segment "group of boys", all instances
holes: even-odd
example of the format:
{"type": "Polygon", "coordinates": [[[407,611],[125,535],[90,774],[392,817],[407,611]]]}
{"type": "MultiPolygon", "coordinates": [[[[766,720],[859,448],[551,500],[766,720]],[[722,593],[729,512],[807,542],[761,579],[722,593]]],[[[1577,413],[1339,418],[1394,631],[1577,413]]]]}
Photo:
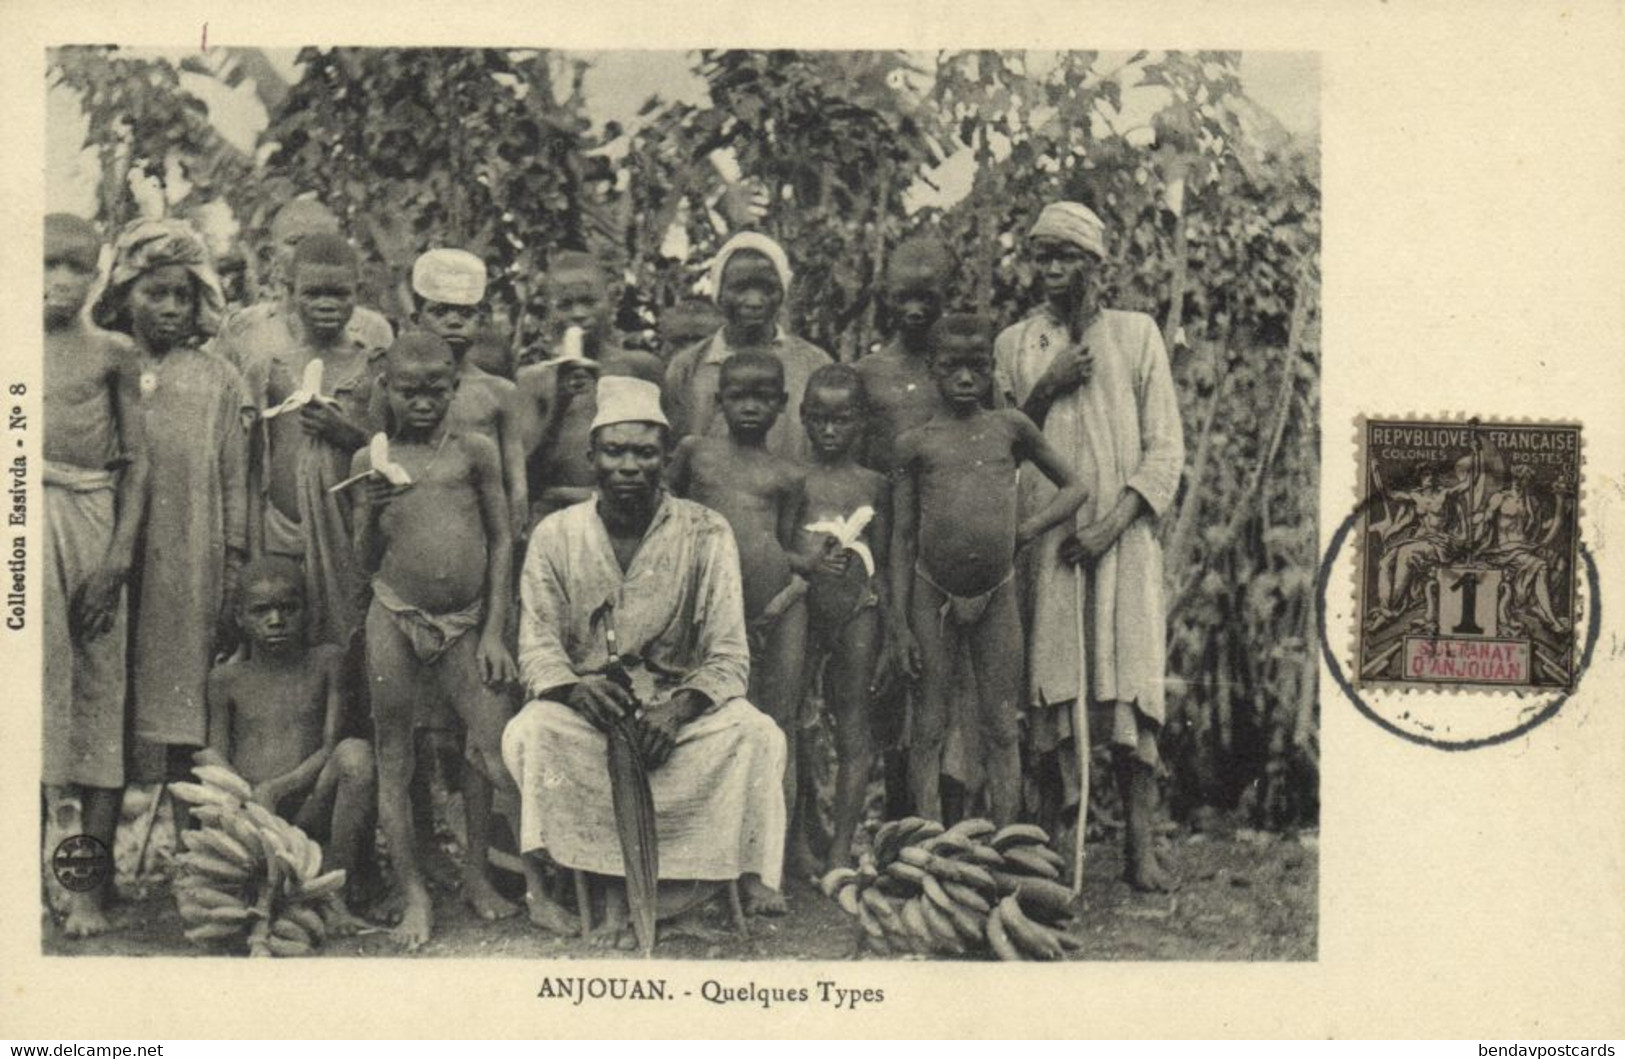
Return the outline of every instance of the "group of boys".
{"type": "MultiPolygon", "coordinates": [[[[127,642],[130,674],[184,652],[210,660],[200,704],[174,694],[166,708],[191,722],[148,738],[170,749],[154,779],[175,779],[195,759],[238,770],[259,801],[325,839],[329,862],[359,884],[372,860],[374,810],[395,875],[397,933],[410,946],[428,939],[436,851],[422,781],[451,746],[460,746],[466,833],[460,888],[486,920],[517,912],[489,875],[495,809],[517,823],[520,792],[501,755],[504,728],[519,706],[517,556],[553,515],[595,498],[594,428],[600,379],[649,390],[668,448],[665,488],[720,513],[734,533],[750,647],[749,696],[781,729],[788,747],[783,786],[791,873],[814,872],[810,701],[826,704],[838,743],[830,865],[849,863],[877,756],[884,750],[888,812],[962,815],[973,803],[939,788],[948,732],[980,749],[987,816],[1013,823],[1022,806],[1021,718],[1028,695],[1021,549],[1055,530],[1072,566],[1094,558],[1071,524],[1090,493],[1075,462],[1016,400],[987,319],[945,312],[953,262],[939,243],[919,238],[894,250],[885,287],[896,333],[884,348],[845,366],[779,324],[792,277],[787,254],[767,236],[744,232],[722,247],[709,274],[718,317],[685,303],[670,324],[692,341],[668,361],[622,346],[611,324],[611,283],[589,254],[556,252],[546,277],[554,347],[503,374],[482,369],[469,352],[489,336],[485,263],[463,249],[431,249],[412,268],[412,325],[397,337],[358,301],[360,261],[329,212],[296,202],[276,248],[286,271],[286,300],[232,315],[202,351],[210,284],[177,229],[154,241],[121,234],[102,303],[117,303],[90,328],[80,314],[96,275],[100,240],[85,221],[54,214],[46,223],[47,494],[59,593],[47,601],[46,802],[82,798],[84,831],[109,842],[123,782],[126,650],[120,589],[146,621],[158,552],[216,555],[197,614],[152,619],[192,627],[148,644],[146,664],[133,627],[127,642]],[[209,425],[158,412],[177,354],[199,358],[227,381],[209,425]],[[167,277],[178,322],[167,339],[148,308],[149,290],[167,277]],[[196,496],[196,458],[170,455],[186,434],[211,453],[208,496],[196,496]],[[1055,485],[1042,495],[1027,485],[1034,470],[1055,485]],[[163,517],[187,525],[155,541],[163,517]]],[[[1039,388],[1051,402],[1087,382],[1089,306],[1078,305],[1067,378],[1053,369],[1039,388]]],[[[70,896],[63,926],[72,935],[106,929],[98,894],[70,896]]],[[[776,893],[752,894],[756,911],[783,911],[776,893]]],[[[1137,881],[1160,881],[1143,846],[1137,881]]]]}

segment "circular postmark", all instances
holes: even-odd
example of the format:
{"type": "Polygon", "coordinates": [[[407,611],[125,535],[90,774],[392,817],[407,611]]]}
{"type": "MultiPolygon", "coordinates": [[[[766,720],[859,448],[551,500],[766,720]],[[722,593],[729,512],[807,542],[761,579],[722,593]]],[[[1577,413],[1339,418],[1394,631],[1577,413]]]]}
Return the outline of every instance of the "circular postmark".
{"type": "MultiPolygon", "coordinates": [[[[1328,634],[1329,586],[1335,581],[1348,582],[1347,571],[1335,572],[1348,540],[1362,520],[1369,500],[1345,518],[1334,533],[1316,576],[1316,606],[1322,655],[1338,689],[1367,719],[1393,734],[1417,744],[1445,750],[1469,750],[1500,744],[1518,738],[1557,714],[1572,693],[1569,689],[1544,693],[1510,692],[1491,694],[1419,690],[1389,691],[1356,688],[1328,634]]],[[[1575,686],[1589,667],[1601,629],[1600,577],[1593,557],[1582,541],[1576,544],[1587,592],[1584,640],[1575,674],[1575,686]]]]}
{"type": "Polygon", "coordinates": [[[107,846],[95,837],[83,833],[64,838],[53,852],[50,863],[55,880],[65,889],[74,892],[87,892],[102,886],[112,874],[113,858],[107,846]]]}

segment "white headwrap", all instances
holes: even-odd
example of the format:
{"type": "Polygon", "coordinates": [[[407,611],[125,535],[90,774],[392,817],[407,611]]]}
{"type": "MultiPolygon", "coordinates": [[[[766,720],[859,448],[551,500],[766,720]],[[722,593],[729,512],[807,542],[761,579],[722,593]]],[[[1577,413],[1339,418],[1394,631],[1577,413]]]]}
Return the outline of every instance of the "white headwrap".
{"type": "Polygon", "coordinates": [[[1029,234],[1030,238],[1049,237],[1072,243],[1102,259],[1106,257],[1104,224],[1100,217],[1087,207],[1077,203],[1063,201],[1049,204],[1042,211],[1029,234]]]}
{"type": "Polygon", "coordinates": [[[721,290],[724,269],[731,258],[742,251],[750,251],[762,254],[772,263],[784,292],[788,295],[792,274],[788,257],[780,245],[768,236],[755,232],[741,232],[730,238],[721,248],[712,261],[708,275],[713,301],[721,290]]]}

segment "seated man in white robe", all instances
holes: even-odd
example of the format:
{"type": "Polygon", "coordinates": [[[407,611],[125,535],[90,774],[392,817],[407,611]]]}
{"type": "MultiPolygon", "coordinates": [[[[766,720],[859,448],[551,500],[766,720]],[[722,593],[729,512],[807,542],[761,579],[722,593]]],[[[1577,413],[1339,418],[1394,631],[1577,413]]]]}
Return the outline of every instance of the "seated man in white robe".
{"type": "MultiPolygon", "coordinates": [[[[689,883],[685,901],[674,901],[670,881],[741,882],[748,911],[782,913],[780,882],[786,819],[782,790],[786,743],[776,724],[745,700],[749,663],[736,545],[726,520],[701,505],[671,496],[661,486],[671,441],[657,386],[628,376],[600,379],[590,444],[598,495],[545,518],[534,530],[522,573],[518,664],[533,699],[506,727],[503,756],[520,789],[520,848],[526,863],[530,917],[544,928],[572,934],[571,918],[544,892],[537,856],[543,852],[557,865],[619,880],[625,873],[612,804],[605,727],[616,712],[635,706],[656,810],[662,914],[674,912],[716,888],[689,883]],[[619,661],[631,672],[632,691],[610,678],[612,627],[619,661]]],[[[613,942],[625,931],[624,887],[609,885],[602,937],[613,942]]]]}

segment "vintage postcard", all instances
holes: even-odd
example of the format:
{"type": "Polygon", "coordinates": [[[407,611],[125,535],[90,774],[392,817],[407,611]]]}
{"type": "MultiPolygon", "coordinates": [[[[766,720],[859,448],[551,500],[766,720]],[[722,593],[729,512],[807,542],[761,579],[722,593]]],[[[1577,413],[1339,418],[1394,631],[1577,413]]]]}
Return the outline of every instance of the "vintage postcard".
{"type": "Polygon", "coordinates": [[[7,461],[6,860],[0,1034],[42,1036],[1616,1036],[1625,1030],[1622,659],[1608,595],[1618,582],[1625,364],[1618,347],[1625,10],[1602,1],[1551,11],[1488,3],[1475,17],[1406,7],[1021,5],[995,36],[971,4],[800,14],[783,5],[714,4],[680,25],[656,4],[570,15],[482,5],[454,27],[427,13],[290,10],[271,19],[177,5],[5,9],[7,111],[22,134],[7,166],[7,461]],[[177,1002],[191,987],[257,998],[227,1007],[177,1002]]]}

